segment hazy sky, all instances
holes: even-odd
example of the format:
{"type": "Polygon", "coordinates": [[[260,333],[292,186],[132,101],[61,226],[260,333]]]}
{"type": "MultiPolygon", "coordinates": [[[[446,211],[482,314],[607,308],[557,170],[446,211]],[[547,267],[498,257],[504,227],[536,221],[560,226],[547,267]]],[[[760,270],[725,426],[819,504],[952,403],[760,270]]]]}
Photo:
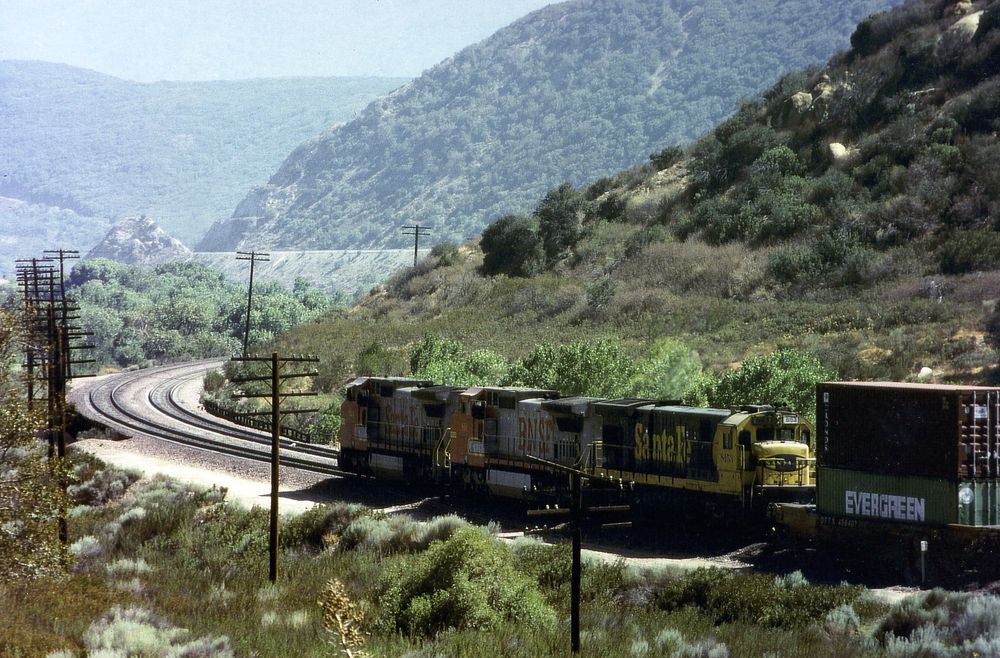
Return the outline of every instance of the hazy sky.
{"type": "Polygon", "coordinates": [[[136,81],[237,79],[254,77],[370,75],[412,77],[468,45],[483,40],[498,29],[554,0],[0,0],[0,59],[31,59],[69,64],[136,81]]]}

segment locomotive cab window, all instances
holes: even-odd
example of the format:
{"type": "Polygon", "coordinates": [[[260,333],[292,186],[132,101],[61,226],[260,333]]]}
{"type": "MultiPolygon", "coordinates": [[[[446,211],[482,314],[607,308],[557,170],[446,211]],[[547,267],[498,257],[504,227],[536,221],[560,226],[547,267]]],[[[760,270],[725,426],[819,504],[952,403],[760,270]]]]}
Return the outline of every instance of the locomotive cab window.
{"type": "Polygon", "coordinates": [[[499,408],[504,409],[516,409],[516,401],[514,396],[505,395],[499,397],[498,404],[499,408]]]}
{"type": "Polygon", "coordinates": [[[757,442],[771,441],[775,439],[775,433],[773,428],[761,428],[756,428],[756,438],[757,442]]]}
{"type": "Polygon", "coordinates": [[[741,447],[749,449],[751,445],[751,434],[749,430],[744,430],[739,433],[739,444],[741,447]]]}
{"type": "Polygon", "coordinates": [[[733,448],[733,437],[731,431],[728,431],[723,434],[723,449],[729,450],[733,448]]]}
{"type": "Polygon", "coordinates": [[[811,435],[808,429],[803,428],[800,433],[800,441],[808,445],[810,444],[811,435]]]}

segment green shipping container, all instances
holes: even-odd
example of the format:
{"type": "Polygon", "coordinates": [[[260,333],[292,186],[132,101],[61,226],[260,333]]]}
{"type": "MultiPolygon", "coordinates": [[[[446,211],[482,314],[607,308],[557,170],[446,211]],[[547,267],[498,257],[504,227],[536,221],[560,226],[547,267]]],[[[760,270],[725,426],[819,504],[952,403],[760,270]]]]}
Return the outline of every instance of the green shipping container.
{"type": "Polygon", "coordinates": [[[958,482],[924,477],[908,477],[878,474],[860,471],[819,467],[817,475],[817,510],[822,514],[840,517],[934,525],[959,524],[977,526],[991,526],[1000,524],[1000,479],[963,480],[958,482]]]}

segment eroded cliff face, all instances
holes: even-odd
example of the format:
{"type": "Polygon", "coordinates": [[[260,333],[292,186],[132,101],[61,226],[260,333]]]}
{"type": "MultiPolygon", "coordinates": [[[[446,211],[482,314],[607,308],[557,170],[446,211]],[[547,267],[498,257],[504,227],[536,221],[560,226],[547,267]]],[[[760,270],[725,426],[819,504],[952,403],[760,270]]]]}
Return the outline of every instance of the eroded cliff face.
{"type": "Polygon", "coordinates": [[[187,260],[192,256],[191,251],[176,239],[170,236],[158,226],[154,220],[143,215],[122,217],[101,241],[87,254],[86,258],[107,258],[124,264],[148,266],[153,266],[169,262],[187,260]]]}

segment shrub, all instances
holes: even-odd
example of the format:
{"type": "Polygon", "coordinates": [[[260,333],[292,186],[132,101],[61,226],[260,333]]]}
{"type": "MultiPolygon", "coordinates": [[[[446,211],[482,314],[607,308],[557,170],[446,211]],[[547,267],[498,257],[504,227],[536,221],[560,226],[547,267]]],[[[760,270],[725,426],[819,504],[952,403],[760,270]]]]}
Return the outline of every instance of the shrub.
{"type": "Polygon", "coordinates": [[[680,146],[669,146],[658,152],[650,155],[649,159],[659,172],[670,167],[679,161],[683,157],[684,151],[680,146]]]}
{"type": "Polygon", "coordinates": [[[786,245],[779,248],[769,256],[767,264],[767,271],[770,277],[780,282],[787,283],[793,283],[810,276],[814,276],[818,272],[821,265],[821,259],[813,248],[803,245],[786,245]]]}
{"type": "Polygon", "coordinates": [[[480,247],[484,254],[484,258],[481,270],[484,275],[490,276],[500,274],[519,277],[533,276],[541,271],[543,262],[542,244],[537,227],[537,222],[531,218],[515,215],[506,215],[484,229],[480,242],[480,247]]]}
{"type": "Polygon", "coordinates": [[[569,183],[564,183],[549,191],[541,201],[534,214],[538,218],[539,234],[547,264],[551,266],[579,241],[581,234],[580,212],[583,208],[583,196],[569,183]]]}
{"type": "Polygon", "coordinates": [[[801,627],[825,618],[831,611],[857,599],[863,590],[861,586],[842,586],[810,585],[800,577],[790,579],[776,578],[761,574],[739,574],[717,569],[699,569],[680,578],[661,585],[655,596],[656,606],[669,611],[692,605],[714,620],[715,624],[730,623],[754,623],[766,626],[785,628],[801,627]]]}
{"type": "Polygon", "coordinates": [[[431,250],[430,255],[436,261],[438,266],[442,267],[452,265],[458,262],[459,258],[459,250],[458,245],[453,242],[447,241],[436,244],[431,250]]]}
{"type": "Polygon", "coordinates": [[[414,376],[429,379],[439,384],[454,385],[485,385],[501,380],[506,376],[508,365],[505,358],[488,350],[467,351],[459,342],[445,338],[436,334],[426,334],[421,344],[414,349],[410,359],[411,370],[414,376]]]}
{"type": "Polygon", "coordinates": [[[783,349],[765,356],[747,358],[740,368],[726,371],[716,379],[702,380],[699,384],[709,405],[714,407],[733,408],[748,404],[782,403],[789,405],[792,409],[810,417],[815,414],[815,385],[819,382],[835,378],[836,373],[826,368],[813,355],[792,349],[783,349]]]}
{"type": "Polygon", "coordinates": [[[623,195],[617,192],[610,192],[607,196],[598,203],[596,209],[596,216],[605,221],[622,221],[625,216],[625,211],[627,203],[627,198],[623,195]]]}
{"type": "Polygon", "coordinates": [[[511,369],[507,383],[511,385],[530,386],[555,389],[567,395],[590,395],[602,397],[621,397],[627,389],[633,372],[632,360],[621,349],[617,341],[606,339],[580,341],[566,345],[539,344],[511,369]]]}
{"type": "Polygon", "coordinates": [[[106,615],[93,623],[84,635],[83,640],[89,655],[118,655],[162,657],[173,656],[183,656],[187,658],[211,657],[227,658],[235,656],[229,644],[229,640],[225,637],[188,640],[190,633],[186,629],[174,628],[166,621],[141,608],[124,608],[116,606],[106,615]]]}
{"type": "Polygon", "coordinates": [[[79,505],[99,506],[111,501],[119,499],[131,485],[139,479],[141,475],[138,471],[121,469],[108,465],[88,461],[84,461],[75,467],[73,476],[78,482],[67,487],[67,493],[73,502],[79,505]]]}
{"type": "Polygon", "coordinates": [[[941,271],[947,274],[961,274],[978,270],[992,270],[1000,267],[1000,232],[986,230],[977,231],[958,232],[941,246],[939,253],[939,259],[941,271]]]}
{"type": "Polygon", "coordinates": [[[875,636],[885,647],[889,656],[924,657],[944,657],[978,655],[996,655],[1000,647],[1000,597],[953,592],[936,589],[909,597],[893,608],[875,631],[875,636]]]}
{"type": "Polygon", "coordinates": [[[648,358],[639,364],[638,371],[632,381],[630,395],[642,398],[665,399],[680,399],[691,386],[701,373],[702,367],[698,354],[681,342],[673,339],[661,339],[652,345],[648,358]]]}
{"type": "Polygon", "coordinates": [[[459,530],[447,540],[433,543],[425,552],[396,562],[388,568],[378,587],[381,615],[376,625],[384,632],[402,631],[411,635],[430,637],[447,628],[483,630],[494,630],[507,623],[529,628],[552,628],[556,619],[551,609],[546,606],[536,586],[526,577],[514,569],[509,549],[478,528],[468,527],[459,530]]]}

